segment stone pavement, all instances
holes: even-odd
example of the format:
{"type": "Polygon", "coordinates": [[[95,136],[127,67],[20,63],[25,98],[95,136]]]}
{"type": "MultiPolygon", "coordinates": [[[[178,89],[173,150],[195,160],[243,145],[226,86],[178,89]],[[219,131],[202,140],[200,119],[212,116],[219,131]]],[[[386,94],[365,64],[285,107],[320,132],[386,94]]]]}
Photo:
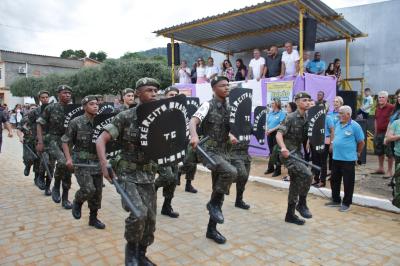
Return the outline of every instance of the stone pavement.
{"type": "MultiPolygon", "coordinates": [[[[224,206],[225,224],[218,227],[229,240],[225,245],[218,245],[205,238],[205,234],[208,217],[205,206],[210,194],[210,177],[204,172],[197,174],[194,184],[200,191],[196,195],[183,192],[183,187],[178,187],[173,203],[174,209],[180,213],[179,219],[172,219],[161,215],[157,216],[156,242],[149,248],[149,256],[159,265],[400,265],[400,215],[354,205],[349,213],[341,213],[336,209],[322,206],[326,200],[315,196],[310,197],[309,206],[315,217],[302,226],[288,224],[283,221],[286,208],[287,190],[274,188],[258,183],[250,183],[245,193],[245,200],[252,205],[249,211],[234,208],[234,185],[230,196],[226,197],[224,206]]],[[[88,218],[88,210],[85,204],[81,221],[73,219],[70,211],[66,211],[54,203],[33,185],[33,177],[24,177],[22,173],[21,148],[16,139],[4,137],[3,150],[0,156],[0,265],[122,265],[124,257],[124,220],[127,215],[121,208],[119,196],[110,184],[106,185],[103,196],[103,205],[98,217],[107,225],[106,230],[97,230],[87,226],[88,218]]],[[[162,196],[159,190],[158,206],[162,205],[162,196]]],[[[78,187],[73,180],[73,192],[78,187]]]]}

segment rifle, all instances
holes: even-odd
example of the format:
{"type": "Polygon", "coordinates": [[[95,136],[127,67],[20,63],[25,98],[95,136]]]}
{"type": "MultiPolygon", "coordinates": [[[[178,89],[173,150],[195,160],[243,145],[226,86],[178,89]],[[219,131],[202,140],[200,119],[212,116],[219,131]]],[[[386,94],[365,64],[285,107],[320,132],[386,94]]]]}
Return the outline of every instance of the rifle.
{"type": "Polygon", "coordinates": [[[44,152],[39,156],[41,157],[41,161],[43,164],[48,175],[51,181],[53,178],[53,176],[51,172],[49,167],[49,163],[47,159],[47,154],[48,153],[44,152]]]}
{"type": "Polygon", "coordinates": [[[200,154],[200,155],[204,157],[209,164],[210,169],[212,170],[216,168],[217,164],[214,159],[210,157],[207,153],[200,145],[204,144],[209,138],[209,136],[206,136],[199,142],[196,149],[200,154]]]}
{"type": "Polygon", "coordinates": [[[23,144],[24,147],[34,156],[35,160],[39,159],[39,157],[27,144],[23,144]]]}

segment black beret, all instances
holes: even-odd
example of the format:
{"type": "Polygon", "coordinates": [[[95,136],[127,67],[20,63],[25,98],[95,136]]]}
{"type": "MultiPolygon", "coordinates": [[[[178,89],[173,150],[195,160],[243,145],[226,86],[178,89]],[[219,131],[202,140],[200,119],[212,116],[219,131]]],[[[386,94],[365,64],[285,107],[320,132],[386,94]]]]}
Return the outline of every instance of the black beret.
{"type": "Polygon", "coordinates": [[[211,81],[211,87],[213,87],[219,82],[223,80],[225,80],[229,82],[229,79],[227,77],[223,76],[215,76],[211,81]]]}

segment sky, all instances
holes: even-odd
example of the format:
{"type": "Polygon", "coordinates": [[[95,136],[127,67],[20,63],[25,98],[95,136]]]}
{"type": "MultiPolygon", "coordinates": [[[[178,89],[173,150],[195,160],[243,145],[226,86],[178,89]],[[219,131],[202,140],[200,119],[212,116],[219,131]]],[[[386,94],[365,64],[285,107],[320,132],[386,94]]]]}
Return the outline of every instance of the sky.
{"type": "MultiPolygon", "coordinates": [[[[199,1],[177,0],[164,1],[160,0],[148,0],[144,1],[130,0],[115,0],[111,1],[103,0],[1,0],[0,9],[0,49],[53,56],[59,56],[63,50],[71,49],[75,50],[82,49],[88,54],[92,51],[96,52],[101,50],[106,52],[110,58],[118,58],[126,52],[133,52],[145,50],[157,47],[165,47],[169,40],[163,37],[158,37],[151,32],[164,28],[201,18],[218,14],[262,2],[262,0],[231,0],[227,1],[205,0],[199,1]]],[[[332,8],[338,8],[380,2],[385,0],[322,0],[332,8]]]]}

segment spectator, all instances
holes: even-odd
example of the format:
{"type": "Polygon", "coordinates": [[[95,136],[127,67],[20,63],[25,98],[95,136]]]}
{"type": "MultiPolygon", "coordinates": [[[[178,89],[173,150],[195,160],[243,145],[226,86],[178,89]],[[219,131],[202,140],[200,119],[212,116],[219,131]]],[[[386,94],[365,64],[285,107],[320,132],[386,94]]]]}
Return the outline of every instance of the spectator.
{"type": "Polygon", "coordinates": [[[195,84],[196,82],[197,84],[197,74],[196,70],[197,66],[197,63],[194,63],[191,70],[191,83],[195,84]]]}
{"type": "Polygon", "coordinates": [[[344,103],[343,98],[339,96],[337,96],[334,98],[333,107],[334,107],[333,111],[327,113],[329,114],[326,115],[330,116],[334,124],[336,125],[336,124],[339,120],[339,109],[344,103]]]}
{"type": "Polygon", "coordinates": [[[203,58],[199,58],[197,61],[197,66],[196,70],[197,78],[196,82],[197,84],[206,83],[207,81],[206,74],[206,70],[205,63],[203,58]]]}
{"type": "Polygon", "coordinates": [[[189,67],[187,65],[187,61],[182,59],[180,67],[179,66],[178,71],[179,83],[188,84],[192,83],[191,82],[191,71],[189,67]]]}
{"type": "Polygon", "coordinates": [[[262,77],[265,64],[265,59],[262,57],[259,49],[254,49],[253,54],[254,58],[252,59],[251,60],[249,64],[249,69],[248,73],[249,79],[256,79],[258,82],[262,77]]]}
{"type": "Polygon", "coordinates": [[[314,60],[310,61],[307,65],[307,72],[313,74],[320,75],[324,75],[326,66],[326,64],[322,59],[321,61],[321,56],[320,52],[315,52],[314,55],[314,60]]]}
{"type": "Polygon", "coordinates": [[[8,137],[12,137],[13,135],[13,131],[11,126],[9,122],[7,117],[8,117],[5,112],[6,112],[6,109],[4,109],[0,111],[0,152],[1,154],[2,141],[2,137],[3,123],[4,125],[4,129],[5,127],[8,131],[8,137]]]}
{"type": "Polygon", "coordinates": [[[235,77],[235,81],[240,81],[245,80],[245,79],[247,75],[247,68],[244,64],[242,60],[243,59],[237,59],[236,62],[237,71],[235,77]]]}
{"type": "Polygon", "coordinates": [[[265,59],[265,64],[263,76],[268,78],[281,76],[280,75],[281,69],[281,56],[278,52],[278,47],[276,46],[271,46],[269,52],[269,53],[265,59]]]}
{"type": "Polygon", "coordinates": [[[310,58],[311,56],[309,51],[304,51],[303,56],[303,71],[304,73],[308,71],[306,69],[308,64],[310,62],[310,58]]]}
{"type": "Polygon", "coordinates": [[[292,42],[286,42],[285,45],[285,50],[287,50],[282,53],[282,60],[281,73],[280,77],[282,78],[285,76],[296,76],[299,72],[299,62],[300,58],[299,54],[297,50],[293,50],[293,46],[292,42]]]}
{"type": "Polygon", "coordinates": [[[325,95],[323,91],[318,91],[317,96],[316,106],[317,105],[322,105],[327,112],[329,108],[329,104],[324,98],[325,95]]]}
{"type": "Polygon", "coordinates": [[[234,74],[235,76],[234,70],[231,63],[228,59],[227,59],[223,61],[222,68],[222,76],[228,77],[229,81],[233,81],[234,79],[234,74]]]}
{"type": "Polygon", "coordinates": [[[206,77],[208,81],[209,82],[220,73],[220,70],[218,66],[216,65],[214,65],[214,61],[212,57],[209,57],[208,60],[207,67],[206,65],[205,71],[206,77]]]}
{"type": "Polygon", "coordinates": [[[388,103],[388,92],[384,91],[380,91],[378,95],[378,105],[375,112],[375,122],[374,126],[375,130],[374,141],[374,146],[375,154],[378,155],[379,167],[373,174],[385,174],[384,168],[384,164],[385,154],[388,158],[388,167],[387,176],[393,176],[393,160],[394,162],[393,153],[391,147],[384,145],[384,138],[386,133],[390,118],[391,114],[393,113],[394,107],[392,104],[388,103]]]}
{"type": "Polygon", "coordinates": [[[329,63],[328,67],[325,72],[326,77],[327,76],[331,76],[335,77],[335,74],[334,63],[329,63]]]}
{"type": "Polygon", "coordinates": [[[390,117],[390,123],[391,125],[394,121],[399,119],[400,117],[400,89],[398,89],[395,94],[395,97],[396,101],[395,106],[393,112],[390,117]]]}
{"type": "Polygon", "coordinates": [[[341,63],[340,59],[336,58],[334,61],[335,77],[336,75],[337,81],[337,89],[338,91],[341,85],[342,78],[341,73],[341,63]]]}
{"type": "MultiPolygon", "coordinates": [[[[373,105],[373,99],[371,95],[371,89],[369,88],[365,88],[364,92],[364,96],[362,105],[360,109],[358,110],[357,115],[359,116],[361,115],[363,119],[368,119],[369,115],[370,112],[373,105]]],[[[396,94],[397,96],[397,93],[396,94]]]]}
{"type": "Polygon", "coordinates": [[[344,212],[349,210],[352,202],[355,180],[355,163],[359,158],[365,144],[364,140],[365,138],[362,128],[357,122],[351,119],[352,111],[351,107],[346,105],[339,108],[339,112],[340,122],[335,125],[334,136],[332,143],[333,157],[333,161],[331,182],[332,200],[326,204],[327,206],[336,207],[340,206],[339,212],[340,211],[344,212]],[[342,179],[343,177],[344,193],[343,202],[341,201],[340,192],[342,179]]]}
{"type": "MultiPolygon", "coordinates": [[[[272,102],[272,111],[268,113],[266,120],[266,131],[267,141],[269,149],[270,155],[267,169],[264,174],[268,174],[273,173],[273,177],[281,175],[281,164],[278,156],[272,156],[274,153],[274,148],[276,144],[276,134],[280,124],[285,119],[286,115],[281,109],[281,103],[278,98],[274,98],[272,102]]],[[[280,153],[276,153],[277,155],[280,153]]]]}

